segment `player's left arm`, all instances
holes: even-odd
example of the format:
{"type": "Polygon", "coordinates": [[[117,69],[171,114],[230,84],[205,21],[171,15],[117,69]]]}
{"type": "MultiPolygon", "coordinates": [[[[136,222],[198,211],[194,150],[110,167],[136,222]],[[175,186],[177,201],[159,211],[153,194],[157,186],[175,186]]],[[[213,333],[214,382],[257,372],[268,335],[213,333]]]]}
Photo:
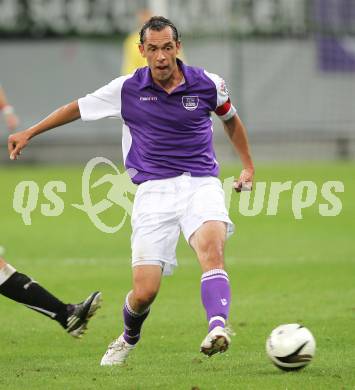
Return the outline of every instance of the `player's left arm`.
{"type": "Polygon", "coordinates": [[[238,153],[243,164],[243,168],[239,178],[234,181],[234,187],[237,192],[245,190],[251,190],[252,188],[254,173],[254,166],[250,151],[246,129],[239,117],[236,109],[231,102],[225,81],[218,75],[205,71],[205,73],[214,83],[216,90],[216,104],[214,110],[217,115],[223,122],[223,126],[229,137],[231,142],[238,153]]]}
{"type": "Polygon", "coordinates": [[[231,142],[238,153],[243,164],[243,168],[238,180],[235,180],[234,185],[235,190],[239,192],[243,190],[251,190],[253,181],[254,173],[255,169],[251,155],[246,129],[238,115],[235,112],[230,118],[226,118],[226,120],[223,120],[223,125],[225,130],[228,135],[231,142]]]}
{"type": "Polygon", "coordinates": [[[237,192],[245,190],[251,190],[254,176],[254,166],[250,151],[246,129],[239,117],[236,109],[231,102],[225,81],[220,76],[206,72],[207,76],[213,81],[216,87],[217,99],[215,111],[217,115],[223,122],[224,129],[228,135],[231,142],[238,153],[243,164],[243,168],[239,178],[234,181],[234,187],[237,192]]]}

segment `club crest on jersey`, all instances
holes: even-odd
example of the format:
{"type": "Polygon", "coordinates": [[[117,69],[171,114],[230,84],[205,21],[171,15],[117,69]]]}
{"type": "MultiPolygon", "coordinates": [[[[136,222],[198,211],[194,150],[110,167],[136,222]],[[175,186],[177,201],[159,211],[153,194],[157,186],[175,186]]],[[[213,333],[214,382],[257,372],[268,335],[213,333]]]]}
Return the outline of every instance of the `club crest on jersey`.
{"type": "Polygon", "coordinates": [[[182,99],[182,103],[185,109],[189,111],[193,111],[193,110],[197,109],[199,102],[199,97],[197,96],[183,96],[182,99]]]}

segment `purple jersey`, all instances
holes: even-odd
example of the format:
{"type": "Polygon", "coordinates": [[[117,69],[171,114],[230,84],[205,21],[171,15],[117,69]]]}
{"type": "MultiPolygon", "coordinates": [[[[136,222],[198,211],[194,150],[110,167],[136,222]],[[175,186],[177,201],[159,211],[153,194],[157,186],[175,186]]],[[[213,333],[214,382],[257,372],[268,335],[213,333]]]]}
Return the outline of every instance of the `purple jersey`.
{"type": "Polygon", "coordinates": [[[136,185],[148,180],[169,178],[178,176],[184,173],[188,173],[192,176],[218,176],[219,170],[213,147],[211,112],[215,111],[224,120],[231,118],[235,113],[234,107],[230,104],[227,90],[224,81],[217,75],[211,74],[200,68],[185,65],[178,59],[178,65],[183,72],[184,80],[170,95],[153,81],[149,67],[140,68],[136,70],[134,74],[119,77],[100,89],[78,100],[81,116],[84,121],[100,119],[106,117],[117,117],[123,120],[122,148],[125,167],[135,174],[132,180],[136,185]]]}

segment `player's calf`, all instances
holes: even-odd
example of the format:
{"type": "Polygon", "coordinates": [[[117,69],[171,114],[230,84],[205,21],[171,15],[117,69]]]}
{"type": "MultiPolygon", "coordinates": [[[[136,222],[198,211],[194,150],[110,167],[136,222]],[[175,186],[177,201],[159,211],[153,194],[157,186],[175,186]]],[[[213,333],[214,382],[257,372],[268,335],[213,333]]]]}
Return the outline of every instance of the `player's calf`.
{"type": "Polygon", "coordinates": [[[222,269],[214,269],[202,274],[201,280],[201,296],[203,304],[205,308],[209,327],[208,334],[201,344],[201,352],[209,356],[211,356],[218,352],[223,352],[227,350],[230,343],[230,335],[225,325],[228,318],[231,295],[228,274],[222,269]]]}
{"type": "Polygon", "coordinates": [[[101,361],[101,366],[112,365],[122,365],[127,359],[129,354],[135,347],[139,340],[142,326],[150,311],[150,307],[147,307],[144,311],[139,313],[133,309],[131,303],[130,303],[133,292],[129,292],[126,297],[125,303],[123,308],[124,332],[117,339],[111,342],[101,361]]]}

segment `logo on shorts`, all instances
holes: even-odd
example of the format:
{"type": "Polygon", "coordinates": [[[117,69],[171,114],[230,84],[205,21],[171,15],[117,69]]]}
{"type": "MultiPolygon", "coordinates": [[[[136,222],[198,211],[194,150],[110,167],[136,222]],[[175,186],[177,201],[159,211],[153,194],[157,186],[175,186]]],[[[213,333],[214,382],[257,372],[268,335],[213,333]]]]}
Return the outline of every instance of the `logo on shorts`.
{"type": "Polygon", "coordinates": [[[197,96],[183,96],[182,99],[182,103],[185,109],[189,111],[192,111],[197,109],[199,102],[199,97],[197,96]]]}
{"type": "Polygon", "coordinates": [[[220,300],[222,305],[225,306],[229,303],[228,302],[226,298],[221,298],[221,300],[220,300]]]}

